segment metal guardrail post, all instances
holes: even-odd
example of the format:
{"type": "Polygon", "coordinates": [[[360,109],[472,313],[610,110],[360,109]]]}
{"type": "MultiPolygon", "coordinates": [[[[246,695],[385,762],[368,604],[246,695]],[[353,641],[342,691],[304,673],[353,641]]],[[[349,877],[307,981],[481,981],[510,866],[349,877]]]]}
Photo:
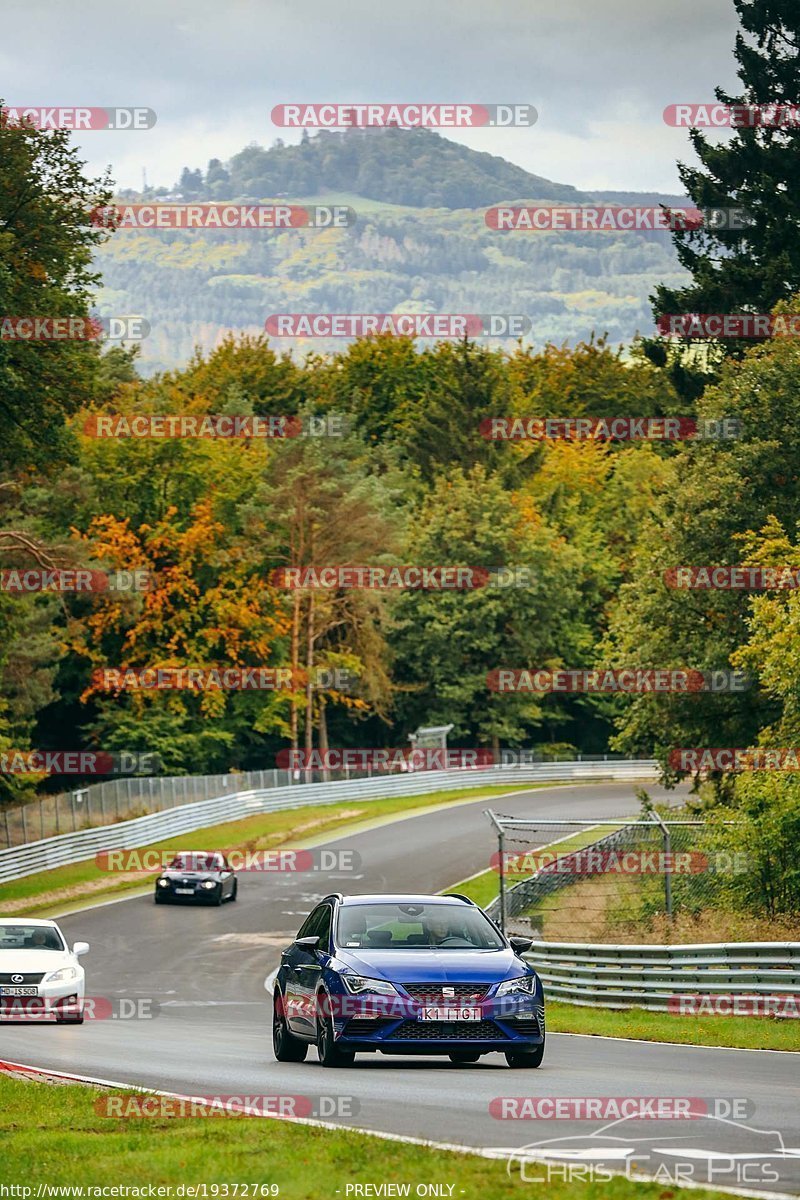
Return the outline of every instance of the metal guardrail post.
{"type": "Polygon", "coordinates": [[[673,917],[672,876],[671,843],[669,828],[657,812],[651,809],[650,816],[660,827],[662,832],[664,851],[664,877],[665,909],[668,920],[672,923],[673,917]]]}
{"type": "Polygon", "coordinates": [[[504,847],[505,839],[503,831],[500,831],[498,835],[499,861],[499,890],[500,912],[500,924],[501,930],[505,935],[506,927],[506,899],[505,876],[504,847]]]}
{"type": "Polygon", "coordinates": [[[496,829],[498,834],[499,874],[499,923],[501,931],[505,934],[507,914],[506,909],[505,862],[504,854],[505,836],[503,827],[497,820],[492,810],[484,810],[485,815],[489,817],[496,829]]]}

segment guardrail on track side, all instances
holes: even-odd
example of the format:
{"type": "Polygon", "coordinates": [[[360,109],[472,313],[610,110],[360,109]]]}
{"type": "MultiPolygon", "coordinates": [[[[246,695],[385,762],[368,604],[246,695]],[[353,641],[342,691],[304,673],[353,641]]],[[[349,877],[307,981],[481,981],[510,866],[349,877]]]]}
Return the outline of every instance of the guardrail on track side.
{"type": "Polygon", "coordinates": [[[674,1009],[677,996],[800,996],[800,942],[779,942],[664,945],[619,945],[535,942],[526,956],[542,979],[546,997],[582,1005],[625,1008],[640,1007],[663,1011],[674,1009]]]}
{"type": "Polygon", "coordinates": [[[345,800],[369,800],[472,787],[595,779],[655,781],[659,776],[656,760],[618,760],[598,762],[553,762],[486,768],[415,772],[382,777],[241,791],[112,824],[55,836],[0,851],[0,883],[89,858],[102,851],[139,848],[167,838],[255,814],[307,806],[322,806],[345,800]]]}

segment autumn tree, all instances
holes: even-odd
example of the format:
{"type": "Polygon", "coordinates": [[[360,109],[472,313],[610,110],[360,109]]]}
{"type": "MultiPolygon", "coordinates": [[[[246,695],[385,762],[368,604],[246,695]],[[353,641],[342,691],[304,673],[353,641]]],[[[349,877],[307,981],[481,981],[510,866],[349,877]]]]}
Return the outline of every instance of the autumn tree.
{"type": "MultiPolygon", "coordinates": [[[[398,517],[390,486],[380,473],[373,473],[374,459],[355,432],[339,437],[306,435],[279,442],[266,468],[263,483],[244,508],[243,521],[257,556],[268,568],[318,567],[323,565],[375,563],[385,558],[397,544],[398,517]]],[[[305,750],[312,749],[314,725],[314,672],[319,665],[349,667],[360,679],[357,698],[335,693],[331,698],[355,711],[388,713],[391,695],[387,649],[382,630],[385,602],[378,593],[355,589],[319,590],[312,587],[288,589],[285,602],[291,613],[289,660],[295,680],[305,673],[305,685],[292,708],[290,737],[293,750],[299,745],[299,706],[303,703],[305,750]]],[[[327,741],[325,688],[319,693],[320,741],[327,741]]],[[[300,413],[305,431],[309,431],[310,406],[300,413]]]]}

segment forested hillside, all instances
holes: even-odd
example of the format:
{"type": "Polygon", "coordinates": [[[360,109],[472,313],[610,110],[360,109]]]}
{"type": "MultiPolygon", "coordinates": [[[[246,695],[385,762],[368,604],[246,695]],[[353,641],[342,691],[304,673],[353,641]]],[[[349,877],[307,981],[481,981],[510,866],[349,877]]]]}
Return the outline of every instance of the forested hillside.
{"type": "MultiPolygon", "coordinates": [[[[525,341],[538,348],[549,342],[575,344],[598,329],[619,344],[654,329],[647,296],[660,280],[677,287],[686,279],[666,233],[496,233],[485,227],[484,207],[500,202],[579,203],[593,197],[527,172],[495,156],[479,153],[428,130],[386,130],[321,133],[294,146],[246,147],[226,166],[212,158],[206,170],[185,168],[176,190],[165,195],[186,200],[301,200],[312,197],[351,205],[357,214],[354,227],[340,230],[120,232],[97,257],[105,282],[98,304],[103,315],[138,312],[153,328],[143,345],[139,368],[148,373],[183,363],[197,345],[211,351],[229,329],[257,334],[270,314],[289,312],[429,312],[522,314],[533,322],[525,341]]],[[[297,351],[338,349],[337,341],[281,339],[276,348],[297,351]]],[[[612,202],[633,203],[635,192],[609,196],[612,202]]],[[[637,202],[656,203],[648,194],[637,202]]]]}

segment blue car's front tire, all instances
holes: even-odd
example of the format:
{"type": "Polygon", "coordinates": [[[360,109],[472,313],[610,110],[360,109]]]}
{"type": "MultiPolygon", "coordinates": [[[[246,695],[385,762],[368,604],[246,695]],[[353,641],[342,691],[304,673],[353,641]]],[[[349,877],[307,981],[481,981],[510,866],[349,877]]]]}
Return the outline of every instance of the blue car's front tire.
{"type": "Polygon", "coordinates": [[[317,997],[317,1047],[320,1064],[324,1067],[343,1067],[352,1066],[355,1060],[355,1052],[343,1051],[338,1048],[335,1043],[330,1001],[326,992],[320,991],[317,997]]]}
{"type": "Polygon", "coordinates": [[[288,1028],[283,1011],[283,999],[282,994],[277,988],[273,995],[273,1051],[278,1062],[290,1062],[299,1063],[305,1060],[308,1049],[308,1044],[294,1037],[288,1028]]]}
{"type": "Polygon", "coordinates": [[[543,1060],[545,1049],[545,1042],[543,1038],[542,1044],[530,1052],[514,1051],[507,1051],[505,1055],[508,1065],[515,1068],[538,1068],[541,1064],[543,1060]]]}

